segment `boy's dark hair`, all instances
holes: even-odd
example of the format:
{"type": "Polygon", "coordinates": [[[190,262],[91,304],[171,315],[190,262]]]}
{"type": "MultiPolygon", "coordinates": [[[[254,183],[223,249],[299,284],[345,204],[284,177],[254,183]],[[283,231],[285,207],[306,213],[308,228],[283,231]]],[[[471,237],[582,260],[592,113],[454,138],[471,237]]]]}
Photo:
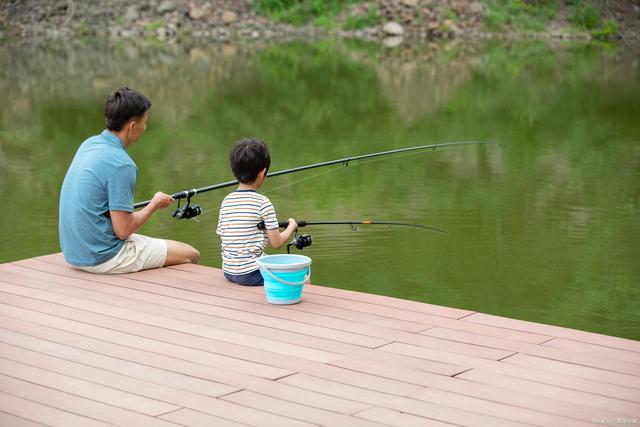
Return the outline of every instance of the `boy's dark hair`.
{"type": "Polygon", "coordinates": [[[133,89],[127,87],[123,87],[110,94],[105,104],[105,122],[107,130],[116,131],[120,131],[127,122],[132,118],[137,118],[142,117],[147,110],[151,107],[151,103],[145,95],[133,89]]]}
{"type": "Polygon", "coordinates": [[[229,156],[231,167],[234,175],[240,183],[250,184],[255,181],[260,171],[264,169],[269,169],[270,163],[270,156],[267,144],[262,139],[246,138],[237,142],[232,149],[229,156]]]}

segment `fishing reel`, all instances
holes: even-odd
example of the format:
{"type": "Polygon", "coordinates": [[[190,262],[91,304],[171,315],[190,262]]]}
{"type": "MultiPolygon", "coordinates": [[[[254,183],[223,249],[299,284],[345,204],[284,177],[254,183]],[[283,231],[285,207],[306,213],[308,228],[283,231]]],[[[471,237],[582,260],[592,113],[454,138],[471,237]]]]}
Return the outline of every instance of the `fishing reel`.
{"type": "Polygon", "coordinates": [[[306,234],[299,236],[298,235],[297,231],[295,231],[293,241],[287,244],[287,253],[290,254],[290,250],[291,246],[295,246],[297,249],[302,250],[306,247],[310,246],[312,243],[312,235],[306,234]]]}
{"type": "MultiPolygon", "coordinates": [[[[286,245],[287,250],[287,254],[290,254],[290,250],[292,246],[300,250],[302,250],[312,244],[312,235],[306,234],[299,236],[297,230],[296,230],[292,241],[286,245]]],[[[264,230],[266,229],[264,221],[259,222],[256,227],[260,230],[264,230]]],[[[279,228],[286,228],[289,222],[279,222],[279,228]]],[[[305,221],[300,221],[297,226],[301,227],[306,226],[307,222],[305,221]]]]}
{"type": "Polygon", "coordinates": [[[198,204],[190,205],[190,197],[186,197],[186,204],[182,209],[180,206],[181,199],[178,199],[178,204],[177,209],[173,212],[172,216],[178,219],[190,219],[199,215],[202,213],[202,209],[198,204]]]}

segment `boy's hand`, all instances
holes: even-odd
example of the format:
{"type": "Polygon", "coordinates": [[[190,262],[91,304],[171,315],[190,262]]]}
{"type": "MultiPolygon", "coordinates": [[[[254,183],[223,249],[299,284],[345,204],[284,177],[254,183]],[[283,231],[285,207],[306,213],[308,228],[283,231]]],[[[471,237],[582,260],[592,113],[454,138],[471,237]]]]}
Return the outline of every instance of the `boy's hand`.
{"type": "Polygon", "coordinates": [[[288,227],[286,228],[291,228],[292,230],[296,230],[298,229],[298,225],[294,218],[289,218],[288,221],[288,227]]]}

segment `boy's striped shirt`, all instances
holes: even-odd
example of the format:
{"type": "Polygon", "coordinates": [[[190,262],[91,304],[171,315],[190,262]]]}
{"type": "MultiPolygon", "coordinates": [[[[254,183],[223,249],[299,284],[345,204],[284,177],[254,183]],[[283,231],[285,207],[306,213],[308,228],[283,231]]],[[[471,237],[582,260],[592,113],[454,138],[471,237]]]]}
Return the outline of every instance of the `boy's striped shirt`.
{"type": "Polygon", "coordinates": [[[224,272],[234,275],[246,274],[258,269],[257,260],[263,253],[268,241],[266,231],[257,229],[258,222],[264,221],[267,230],[278,229],[278,223],[273,205],[267,197],[252,190],[236,190],[225,197],[221,204],[218,224],[216,232],[221,238],[222,259],[223,263],[222,267],[224,272]]]}

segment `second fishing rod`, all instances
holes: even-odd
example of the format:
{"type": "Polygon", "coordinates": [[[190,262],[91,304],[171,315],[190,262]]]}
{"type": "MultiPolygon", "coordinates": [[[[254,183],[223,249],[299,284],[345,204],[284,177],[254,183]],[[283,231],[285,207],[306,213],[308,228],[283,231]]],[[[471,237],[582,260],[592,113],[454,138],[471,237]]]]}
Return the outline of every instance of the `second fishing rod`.
{"type": "MultiPolygon", "coordinates": [[[[332,165],[341,164],[346,167],[352,162],[355,161],[416,151],[429,150],[433,151],[440,149],[460,146],[483,145],[500,145],[496,142],[490,141],[462,141],[458,142],[450,142],[438,144],[433,144],[402,148],[348,157],[302,166],[271,172],[266,175],[272,177],[299,172],[332,165]]],[[[178,200],[178,207],[172,216],[178,219],[190,219],[202,213],[201,208],[197,205],[191,205],[190,200],[194,195],[219,189],[230,187],[238,184],[238,180],[231,180],[204,187],[181,191],[171,194],[171,197],[178,200]],[[184,207],[180,207],[180,199],[186,199],[186,203],[184,207]]],[[[133,204],[135,209],[141,208],[148,205],[151,200],[147,200],[133,204]]]]}

